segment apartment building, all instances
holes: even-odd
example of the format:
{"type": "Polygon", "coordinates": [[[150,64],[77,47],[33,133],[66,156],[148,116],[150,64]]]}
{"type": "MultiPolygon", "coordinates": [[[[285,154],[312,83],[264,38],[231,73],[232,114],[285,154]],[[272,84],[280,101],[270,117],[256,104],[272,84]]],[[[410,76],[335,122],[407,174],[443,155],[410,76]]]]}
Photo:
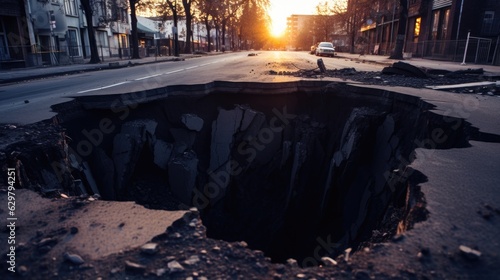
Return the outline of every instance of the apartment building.
{"type": "MultiPolygon", "coordinates": [[[[404,51],[407,57],[422,57],[458,61],[462,61],[465,55],[466,61],[478,63],[487,63],[500,64],[500,1],[496,0],[408,0],[408,15],[405,33],[405,44],[404,51]],[[464,51],[467,44],[467,52],[464,51]]],[[[362,47],[366,53],[385,55],[390,55],[393,49],[398,31],[400,10],[399,1],[392,1],[381,0],[374,2],[373,9],[360,31],[362,37],[368,42],[362,47]]]]}
{"type": "MultiPolygon", "coordinates": [[[[66,64],[82,62],[85,58],[90,57],[89,36],[89,28],[80,4],[80,0],[3,0],[0,9],[0,67],[4,69],[8,68],[66,64]]],[[[102,59],[113,56],[129,56],[129,40],[130,28],[127,1],[119,0],[91,0],[94,10],[92,25],[94,29],[98,45],[99,55],[102,59]]]]}

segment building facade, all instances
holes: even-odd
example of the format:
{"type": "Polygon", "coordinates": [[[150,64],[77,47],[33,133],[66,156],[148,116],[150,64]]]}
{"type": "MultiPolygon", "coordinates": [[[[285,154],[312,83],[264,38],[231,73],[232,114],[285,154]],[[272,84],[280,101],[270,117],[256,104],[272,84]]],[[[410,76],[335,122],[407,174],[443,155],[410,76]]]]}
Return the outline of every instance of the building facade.
{"type": "MultiPolygon", "coordinates": [[[[461,61],[465,58],[466,62],[499,64],[500,24],[500,1],[496,0],[408,0],[408,15],[406,27],[404,52],[407,57],[422,57],[457,61],[461,61]],[[466,44],[468,48],[466,53],[466,44]]],[[[367,42],[363,47],[366,53],[385,55],[390,55],[393,49],[398,31],[400,10],[399,1],[390,1],[380,0],[373,5],[375,8],[370,17],[364,20],[368,23],[361,28],[361,36],[365,38],[367,42]]]]}
{"type": "MultiPolygon", "coordinates": [[[[0,9],[0,66],[5,69],[17,67],[25,67],[47,65],[57,65],[83,62],[85,58],[90,57],[89,34],[89,26],[82,11],[80,0],[3,0],[0,9]]],[[[127,1],[121,0],[90,0],[93,8],[93,26],[97,41],[99,55],[103,60],[107,57],[129,57],[129,40],[130,28],[127,1]]]]}
{"type": "Polygon", "coordinates": [[[30,60],[32,52],[30,46],[30,35],[27,24],[25,6],[23,1],[17,0],[4,0],[0,6],[0,69],[31,66],[30,60]]]}

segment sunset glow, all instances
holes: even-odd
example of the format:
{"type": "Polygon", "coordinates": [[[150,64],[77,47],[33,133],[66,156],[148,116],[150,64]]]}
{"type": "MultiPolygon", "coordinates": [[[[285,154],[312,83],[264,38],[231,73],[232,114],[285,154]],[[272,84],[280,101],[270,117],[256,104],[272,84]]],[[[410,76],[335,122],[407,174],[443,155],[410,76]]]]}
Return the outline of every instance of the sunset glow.
{"type": "Polygon", "coordinates": [[[319,3],[325,1],[317,0],[270,0],[271,4],[269,10],[269,15],[271,20],[272,26],[272,36],[278,37],[284,35],[286,30],[287,24],[287,17],[293,14],[316,14],[316,7],[319,3]]]}

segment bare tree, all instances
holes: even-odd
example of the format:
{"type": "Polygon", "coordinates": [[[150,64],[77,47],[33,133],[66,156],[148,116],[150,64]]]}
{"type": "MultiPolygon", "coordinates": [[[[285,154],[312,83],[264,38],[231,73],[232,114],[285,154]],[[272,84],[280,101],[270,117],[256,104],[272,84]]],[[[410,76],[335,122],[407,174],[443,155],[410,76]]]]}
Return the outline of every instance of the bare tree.
{"type": "Polygon", "coordinates": [[[191,25],[193,17],[192,8],[193,0],[182,0],[186,21],[186,25],[187,31],[185,48],[184,49],[184,53],[191,53],[191,39],[193,31],[191,28],[191,25]]]}
{"type": "Polygon", "coordinates": [[[131,19],[131,32],[132,40],[131,38],[132,50],[132,59],[140,59],[139,50],[139,42],[137,24],[138,21],[136,12],[138,8],[139,9],[143,8],[148,5],[152,3],[146,0],[128,0],[129,2],[130,13],[131,19]]]}
{"type": "Polygon", "coordinates": [[[90,53],[91,57],[89,63],[93,64],[100,63],[100,60],[98,52],[97,43],[95,35],[95,32],[93,24],[93,16],[96,11],[96,0],[81,0],[81,6],[83,10],[87,22],[88,38],[89,36],[90,53]]]}
{"type": "Polygon", "coordinates": [[[246,48],[254,49],[261,48],[269,37],[270,31],[269,33],[270,20],[267,16],[265,12],[269,4],[269,0],[247,0],[243,8],[241,16],[239,21],[240,25],[239,33],[244,43],[246,48]]]}
{"type": "Polygon", "coordinates": [[[213,20],[213,16],[215,13],[216,0],[200,0],[198,3],[197,8],[199,12],[199,16],[200,20],[204,23],[207,33],[207,51],[210,52],[211,50],[211,33],[213,20]]]}
{"type": "Polygon", "coordinates": [[[216,16],[218,22],[220,22],[222,45],[225,46],[226,44],[226,33],[230,23],[233,23],[237,15],[242,12],[242,6],[247,0],[222,0],[224,1],[219,1],[217,9],[218,13],[216,16]]]}
{"type": "Polygon", "coordinates": [[[395,48],[390,57],[392,59],[403,59],[403,50],[406,33],[406,28],[408,16],[408,0],[401,0],[399,1],[400,7],[400,11],[398,27],[398,35],[397,33],[395,48]]]}
{"type": "Polygon", "coordinates": [[[332,11],[332,9],[327,1],[321,3],[316,6],[316,10],[317,16],[316,16],[313,24],[314,28],[314,34],[317,40],[326,41],[331,41],[331,35],[334,30],[335,23],[334,20],[334,14],[332,11]]]}

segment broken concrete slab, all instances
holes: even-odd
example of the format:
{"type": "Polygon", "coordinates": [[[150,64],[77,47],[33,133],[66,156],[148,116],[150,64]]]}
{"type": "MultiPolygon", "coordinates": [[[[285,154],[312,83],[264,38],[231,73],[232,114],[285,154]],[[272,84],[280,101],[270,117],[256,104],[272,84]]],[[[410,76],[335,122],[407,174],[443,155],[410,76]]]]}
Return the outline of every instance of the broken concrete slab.
{"type": "Polygon", "coordinates": [[[147,119],[137,119],[139,120],[130,121],[123,124],[121,128],[121,133],[125,134],[129,134],[132,138],[137,140],[139,142],[143,142],[147,141],[147,138],[155,135],[156,129],[158,124],[156,121],[147,119]]]}
{"type": "Polygon", "coordinates": [[[238,106],[231,110],[219,109],[219,113],[217,119],[212,124],[212,135],[210,159],[210,164],[209,169],[212,171],[216,170],[230,159],[230,152],[233,145],[233,136],[239,129],[243,116],[243,111],[241,107],[238,106]]]}
{"type": "Polygon", "coordinates": [[[194,114],[184,114],[181,116],[181,120],[182,122],[186,127],[187,128],[191,130],[198,131],[198,133],[202,129],[204,124],[204,120],[194,114]]]}
{"type": "Polygon", "coordinates": [[[137,135],[133,136],[126,134],[121,133],[116,135],[115,136],[113,142],[113,150],[112,155],[113,161],[115,168],[116,179],[115,184],[115,190],[119,192],[128,184],[133,172],[141,151],[142,151],[143,143],[138,143],[136,140],[137,135]]]}
{"type": "Polygon", "coordinates": [[[93,193],[93,194],[97,194],[100,195],[100,194],[97,183],[96,182],[93,175],[89,165],[88,162],[84,161],[83,163],[82,161],[82,170],[89,185],[93,193]]]}
{"type": "Polygon", "coordinates": [[[175,143],[174,144],[176,153],[182,153],[187,150],[190,150],[193,146],[194,142],[196,139],[196,132],[192,130],[190,130],[183,128],[171,128],[170,130],[169,128],[170,133],[174,139],[175,143]]]}
{"type": "Polygon", "coordinates": [[[95,151],[92,157],[92,174],[95,174],[96,183],[99,189],[100,193],[104,199],[116,199],[115,194],[114,188],[115,178],[114,179],[115,171],[115,165],[112,159],[106,154],[102,148],[96,147],[95,151]]]}
{"type": "Polygon", "coordinates": [[[243,119],[241,123],[240,130],[243,131],[247,130],[250,125],[254,119],[258,112],[255,111],[251,109],[246,109],[243,116],[243,119]]]}
{"type": "Polygon", "coordinates": [[[160,168],[164,170],[167,170],[168,166],[168,161],[169,163],[172,154],[173,148],[173,144],[165,142],[166,141],[160,140],[156,140],[155,145],[154,143],[153,151],[154,163],[160,168]]]}
{"type": "Polygon", "coordinates": [[[401,62],[395,62],[392,66],[388,67],[386,67],[382,70],[382,74],[391,75],[403,75],[407,77],[428,78],[428,76],[426,72],[421,69],[417,67],[407,63],[401,62]]]}
{"type": "Polygon", "coordinates": [[[244,136],[243,137],[244,140],[252,139],[258,136],[259,131],[261,130],[266,121],[266,117],[264,113],[260,112],[256,112],[250,124],[246,127],[244,136]]]}
{"type": "Polygon", "coordinates": [[[194,152],[186,152],[181,155],[176,157],[168,164],[169,180],[169,185],[174,195],[183,203],[187,205],[192,205],[192,194],[195,187],[197,175],[198,175],[198,160],[194,152]]]}

